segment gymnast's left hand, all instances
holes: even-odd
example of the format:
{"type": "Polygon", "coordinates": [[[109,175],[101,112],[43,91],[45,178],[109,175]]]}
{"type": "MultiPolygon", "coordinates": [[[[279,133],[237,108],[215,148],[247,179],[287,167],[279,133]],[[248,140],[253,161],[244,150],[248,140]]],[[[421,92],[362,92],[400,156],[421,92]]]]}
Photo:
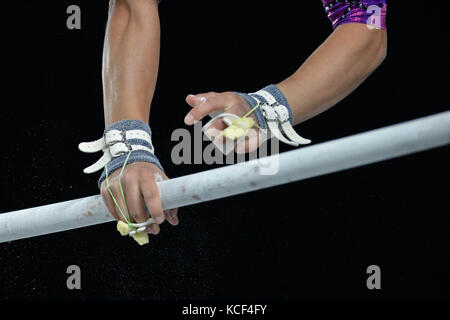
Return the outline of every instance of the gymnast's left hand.
{"type": "MultiPolygon", "coordinates": [[[[224,92],[220,93],[212,92],[193,95],[189,95],[186,97],[186,101],[192,108],[186,116],[184,121],[186,125],[191,125],[201,120],[210,113],[220,111],[234,114],[241,117],[251,110],[251,108],[247,102],[240,96],[234,92],[224,92]]],[[[245,153],[254,151],[261,145],[264,140],[258,128],[254,127],[249,130],[244,139],[238,140],[235,147],[235,152],[240,153],[245,153]]],[[[226,126],[222,119],[217,119],[206,132],[209,137],[214,139],[221,138],[219,134],[226,126]]],[[[249,115],[257,124],[257,120],[253,113],[249,115]]]]}

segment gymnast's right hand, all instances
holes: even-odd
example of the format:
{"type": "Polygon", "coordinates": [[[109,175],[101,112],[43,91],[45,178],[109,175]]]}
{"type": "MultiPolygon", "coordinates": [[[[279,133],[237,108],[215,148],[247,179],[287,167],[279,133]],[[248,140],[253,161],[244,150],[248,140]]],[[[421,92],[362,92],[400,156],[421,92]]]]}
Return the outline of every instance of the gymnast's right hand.
{"type": "MultiPolygon", "coordinates": [[[[158,188],[156,182],[169,179],[155,164],[146,162],[134,162],[126,166],[122,175],[121,181],[129,213],[132,220],[136,223],[141,223],[146,221],[150,217],[145,208],[147,207],[156,223],[147,226],[146,232],[155,235],[159,233],[160,229],[159,225],[167,218],[170,224],[174,226],[178,225],[179,221],[177,215],[178,209],[171,209],[164,212],[162,206],[158,188]]],[[[122,221],[126,222],[119,210],[116,206],[107,187],[106,180],[101,183],[101,194],[104,202],[113,217],[118,221],[122,221]]],[[[109,186],[118,204],[124,213],[125,205],[123,201],[119,185],[120,168],[109,175],[109,186]]]]}

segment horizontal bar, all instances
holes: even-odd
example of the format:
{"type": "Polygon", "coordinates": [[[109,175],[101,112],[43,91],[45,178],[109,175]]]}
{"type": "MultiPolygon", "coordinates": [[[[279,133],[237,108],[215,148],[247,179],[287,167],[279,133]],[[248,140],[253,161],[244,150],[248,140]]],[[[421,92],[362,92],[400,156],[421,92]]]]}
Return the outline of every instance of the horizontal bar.
{"type": "MultiPolygon", "coordinates": [[[[158,183],[164,209],[180,207],[288,183],[339,171],[389,159],[450,144],[450,111],[442,113],[342,138],[263,158],[176,178],[158,183]]],[[[103,203],[100,195],[0,214],[0,242],[4,242],[68,230],[108,222],[113,220],[103,203]]]]}

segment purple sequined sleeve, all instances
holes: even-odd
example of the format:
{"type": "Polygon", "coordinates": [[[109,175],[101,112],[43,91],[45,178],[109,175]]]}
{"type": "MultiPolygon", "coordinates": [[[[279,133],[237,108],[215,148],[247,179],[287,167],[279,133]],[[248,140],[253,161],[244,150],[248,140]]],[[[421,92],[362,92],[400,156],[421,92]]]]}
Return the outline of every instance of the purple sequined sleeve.
{"type": "Polygon", "coordinates": [[[328,15],[328,18],[331,20],[334,30],[340,25],[348,23],[358,23],[367,24],[369,27],[374,28],[382,29],[386,30],[386,21],[387,5],[385,0],[361,0],[357,1],[347,0],[322,0],[324,8],[328,15]]]}

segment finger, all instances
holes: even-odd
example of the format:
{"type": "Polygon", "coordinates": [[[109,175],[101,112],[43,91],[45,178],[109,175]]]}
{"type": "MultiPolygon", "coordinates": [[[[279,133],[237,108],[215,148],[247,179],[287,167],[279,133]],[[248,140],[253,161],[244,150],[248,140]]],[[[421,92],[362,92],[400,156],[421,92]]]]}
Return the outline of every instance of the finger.
{"type": "Polygon", "coordinates": [[[154,234],[155,235],[159,234],[160,230],[160,228],[158,224],[152,224],[146,228],[146,232],[150,234],[154,234]]]}
{"type": "Polygon", "coordinates": [[[189,111],[185,118],[185,125],[191,125],[200,120],[205,116],[214,111],[226,109],[231,107],[235,101],[234,96],[226,93],[211,93],[206,96],[202,96],[199,98],[197,96],[193,98],[191,97],[188,99],[194,99],[191,101],[198,101],[195,99],[202,99],[204,102],[194,105],[193,109],[189,111]],[[207,98],[203,100],[202,98],[207,98]]]}
{"type": "MultiPolygon", "coordinates": [[[[224,118],[219,118],[211,124],[208,127],[205,131],[205,134],[212,140],[219,135],[222,131],[228,127],[228,126],[223,119],[224,118]]],[[[232,105],[227,111],[227,112],[241,116],[243,115],[242,109],[239,108],[242,106],[236,105],[232,105]]],[[[217,140],[216,143],[218,142],[217,140]]]]}
{"type": "Polygon", "coordinates": [[[174,225],[174,221],[172,213],[171,214],[170,210],[166,210],[168,211],[164,211],[164,214],[167,221],[172,225],[174,225]]]}
{"type": "Polygon", "coordinates": [[[163,210],[160,197],[158,188],[155,181],[155,177],[151,172],[142,176],[143,180],[140,183],[141,187],[140,188],[142,194],[146,205],[152,217],[157,224],[161,224],[164,220],[163,210]]]}
{"type": "Polygon", "coordinates": [[[101,186],[101,195],[106,207],[115,220],[119,221],[120,219],[116,212],[114,203],[106,186],[106,182],[104,181],[101,186]]]}
{"type": "Polygon", "coordinates": [[[174,225],[175,226],[179,224],[178,213],[178,208],[172,208],[174,209],[170,209],[170,212],[173,218],[174,222],[173,226],[174,225]]]}
{"type": "MultiPolygon", "coordinates": [[[[219,132],[225,129],[227,126],[223,120],[224,119],[219,118],[210,125],[206,131],[207,134],[210,131],[214,130],[219,132]]],[[[213,133],[212,131],[211,133],[213,133]]]]}
{"type": "Polygon", "coordinates": [[[186,97],[186,103],[192,107],[194,107],[206,101],[206,96],[209,94],[207,93],[202,93],[195,95],[191,94],[186,97]]]}
{"type": "Polygon", "coordinates": [[[224,123],[222,119],[217,119],[219,120],[214,121],[204,132],[207,137],[211,140],[213,140],[220,135],[222,130],[223,130],[227,127],[225,123],[224,123]]]}
{"type": "Polygon", "coordinates": [[[235,141],[224,136],[219,132],[219,134],[215,135],[213,139],[214,143],[218,146],[227,150],[228,150],[229,146],[233,146],[235,141]]]}
{"type": "MultiPolygon", "coordinates": [[[[211,124],[208,127],[205,131],[205,134],[211,139],[215,137],[222,131],[228,127],[223,118],[219,118],[211,124]]],[[[246,110],[248,106],[247,104],[243,105],[238,102],[237,103],[232,105],[227,109],[227,113],[231,113],[236,115],[240,117],[247,113],[246,110]]],[[[256,122],[256,118],[252,115],[253,120],[256,122]]],[[[235,95],[234,98],[236,98],[235,95]]]]}
{"type": "Polygon", "coordinates": [[[174,226],[178,225],[179,222],[178,219],[176,212],[177,209],[170,209],[165,212],[165,215],[167,219],[172,226],[174,226]]]}
{"type": "Polygon", "coordinates": [[[258,149],[258,148],[262,143],[263,139],[262,135],[259,130],[253,128],[248,131],[248,132],[245,136],[237,140],[237,142],[235,148],[235,152],[239,154],[242,153],[249,153],[254,151],[258,149]]]}
{"type": "Polygon", "coordinates": [[[111,179],[110,183],[110,187],[112,194],[116,200],[117,204],[121,208],[122,212],[122,214],[112,198],[112,197],[108,190],[108,193],[110,198],[113,203],[115,215],[117,216],[119,221],[120,220],[126,222],[126,220],[123,215],[126,217],[126,213],[125,204],[122,198],[119,185],[118,178],[119,177],[111,179]]]}
{"type": "Polygon", "coordinates": [[[132,218],[135,222],[140,223],[147,221],[149,219],[149,215],[146,211],[143,197],[139,188],[139,183],[137,179],[129,176],[123,175],[123,182],[126,186],[124,190],[125,196],[127,201],[129,213],[132,218]]]}

